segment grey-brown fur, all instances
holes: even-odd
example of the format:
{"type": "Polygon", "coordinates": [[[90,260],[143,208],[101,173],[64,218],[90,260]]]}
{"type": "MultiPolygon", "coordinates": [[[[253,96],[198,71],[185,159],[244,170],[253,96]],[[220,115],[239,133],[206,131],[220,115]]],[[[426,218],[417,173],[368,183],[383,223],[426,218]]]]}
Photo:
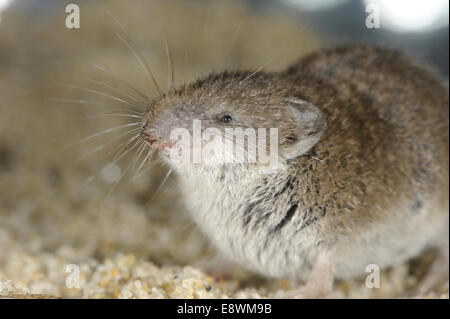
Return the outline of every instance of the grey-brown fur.
{"type": "Polygon", "coordinates": [[[179,177],[184,198],[194,220],[224,255],[246,267],[267,276],[308,278],[320,253],[329,252],[335,276],[342,278],[363,274],[367,265],[373,263],[383,267],[404,261],[419,254],[425,247],[448,240],[449,191],[449,113],[448,90],[433,73],[415,65],[401,54],[390,50],[354,47],[323,50],[302,59],[283,73],[224,73],[210,76],[163,96],[152,105],[147,115],[146,130],[152,130],[156,147],[163,148],[173,127],[191,127],[193,119],[209,120],[207,125],[220,128],[226,126],[218,120],[222,114],[233,114],[233,125],[248,127],[279,127],[280,160],[284,167],[273,174],[261,174],[257,164],[237,164],[204,167],[200,164],[172,165],[179,177]],[[286,107],[289,99],[304,101],[317,107],[320,118],[310,123],[298,123],[286,107]],[[298,143],[310,139],[315,145],[292,159],[283,156],[298,143]]]}

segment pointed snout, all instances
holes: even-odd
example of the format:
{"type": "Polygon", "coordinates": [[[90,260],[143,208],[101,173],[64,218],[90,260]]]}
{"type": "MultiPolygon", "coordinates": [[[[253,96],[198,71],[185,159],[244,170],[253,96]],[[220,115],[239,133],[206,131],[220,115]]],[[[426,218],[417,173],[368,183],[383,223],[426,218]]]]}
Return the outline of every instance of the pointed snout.
{"type": "Polygon", "coordinates": [[[148,122],[146,122],[141,131],[140,136],[144,141],[150,145],[153,145],[157,140],[156,133],[154,129],[150,127],[149,128],[148,122]]]}

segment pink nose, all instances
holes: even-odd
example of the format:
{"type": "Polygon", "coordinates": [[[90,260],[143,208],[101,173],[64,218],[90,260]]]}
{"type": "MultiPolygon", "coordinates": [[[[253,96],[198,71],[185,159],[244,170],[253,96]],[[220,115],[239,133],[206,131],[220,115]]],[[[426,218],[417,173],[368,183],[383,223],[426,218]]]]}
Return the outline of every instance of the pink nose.
{"type": "Polygon", "coordinates": [[[147,127],[147,124],[142,130],[140,134],[140,137],[145,141],[151,145],[152,144],[156,142],[156,134],[154,130],[150,128],[147,127]]]}

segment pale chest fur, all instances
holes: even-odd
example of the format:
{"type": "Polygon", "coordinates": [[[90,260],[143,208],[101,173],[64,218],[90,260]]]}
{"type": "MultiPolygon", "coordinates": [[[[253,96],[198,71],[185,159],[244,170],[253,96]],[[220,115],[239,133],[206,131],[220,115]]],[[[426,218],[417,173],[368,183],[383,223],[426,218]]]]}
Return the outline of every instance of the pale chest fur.
{"type": "Polygon", "coordinates": [[[224,256],[243,266],[270,277],[294,277],[307,278],[318,252],[319,245],[318,226],[311,223],[305,216],[308,207],[302,207],[285,196],[276,196],[286,185],[280,184],[278,188],[266,184],[264,175],[248,173],[246,174],[223,174],[193,175],[184,173],[180,175],[180,182],[182,187],[184,200],[194,220],[205,234],[224,256]]]}

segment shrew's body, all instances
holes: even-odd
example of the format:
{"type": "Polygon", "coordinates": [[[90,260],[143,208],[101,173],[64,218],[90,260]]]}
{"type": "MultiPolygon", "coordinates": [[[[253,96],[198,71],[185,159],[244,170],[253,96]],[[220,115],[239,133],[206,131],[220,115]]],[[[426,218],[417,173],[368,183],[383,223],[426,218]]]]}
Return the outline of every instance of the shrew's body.
{"type": "Polygon", "coordinates": [[[222,253],[238,263],[267,276],[309,278],[308,290],[324,290],[334,277],[345,278],[362,274],[369,263],[383,267],[399,263],[417,255],[428,246],[448,246],[449,192],[449,112],[448,90],[434,74],[416,65],[399,53],[388,50],[355,47],[323,50],[303,59],[283,73],[258,73],[249,77],[247,73],[224,73],[211,76],[162,97],[148,115],[147,129],[154,130],[157,141],[168,140],[167,132],[175,126],[188,128],[193,118],[208,119],[207,127],[223,128],[231,124],[220,122],[224,114],[231,116],[235,126],[258,128],[276,127],[279,131],[279,158],[282,168],[271,174],[261,174],[258,165],[244,164],[203,165],[199,164],[170,164],[179,174],[184,198],[194,220],[222,253]]]}

